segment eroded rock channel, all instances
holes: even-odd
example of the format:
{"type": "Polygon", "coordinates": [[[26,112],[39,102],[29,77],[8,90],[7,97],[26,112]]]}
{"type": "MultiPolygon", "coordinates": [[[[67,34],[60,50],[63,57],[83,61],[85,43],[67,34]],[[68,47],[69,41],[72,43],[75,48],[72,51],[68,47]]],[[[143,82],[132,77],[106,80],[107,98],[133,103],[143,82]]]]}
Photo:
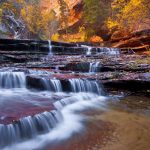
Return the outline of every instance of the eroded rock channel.
{"type": "Polygon", "coordinates": [[[124,134],[121,130],[124,125],[114,121],[116,116],[121,119],[121,115],[127,117],[122,122],[128,122],[130,117],[133,118],[129,124],[136,120],[134,116],[139,117],[139,125],[137,128],[143,132],[142,135],[134,135],[139,137],[145,136],[145,132],[150,130],[149,128],[142,130],[140,129],[147,124],[146,117],[149,122],[149,112],[150,104],[148,99],[150,87],[150,59],[148,55],[130,54],[124,54],[117,48],[112,48],[93,46],[71,43],[60,43],[49,41],[23,40],[18,40],[0,39],[0,60],[1,64],[0,75],[0,149],[17,150],[29,150],[33,149],[52,150],[71,150],[84,150],[91,149],[89,150],[109,149],[110,143],[114,145],[114,149],[118,146],[115,142],[120,139],[121,144],[126,145],[127,141],[123,142],[124,134]],[[120,131],[122,137],[118,137],[120,131]],[[140,95],[141,100],[137,100],[140,95]],[[135,96],[138,96],[136,101],[135,96]],[[132,102],[132,96],[134,97],[132,102]],[[131,114],[128,114],[129,110],[131,114]]]}

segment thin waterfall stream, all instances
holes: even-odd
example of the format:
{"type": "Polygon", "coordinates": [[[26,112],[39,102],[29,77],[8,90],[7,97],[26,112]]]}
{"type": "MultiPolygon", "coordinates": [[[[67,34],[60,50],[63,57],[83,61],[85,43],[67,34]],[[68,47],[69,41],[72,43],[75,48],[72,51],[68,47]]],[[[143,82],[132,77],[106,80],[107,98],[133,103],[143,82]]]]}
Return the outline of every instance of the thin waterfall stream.
{"type": "Polygon", "coordinates": [[[48,40],[48,44],[49,50],[48,56],[52,56],[53,54],[52,49],[52,45],[50,40],[48,40]]]}
{"type": "Polygon", "coordinates": [[[92,73],[98,72],[98,71],[100,67],[100,62],[92,62],[90,63],[89,72],[92,73]]]}

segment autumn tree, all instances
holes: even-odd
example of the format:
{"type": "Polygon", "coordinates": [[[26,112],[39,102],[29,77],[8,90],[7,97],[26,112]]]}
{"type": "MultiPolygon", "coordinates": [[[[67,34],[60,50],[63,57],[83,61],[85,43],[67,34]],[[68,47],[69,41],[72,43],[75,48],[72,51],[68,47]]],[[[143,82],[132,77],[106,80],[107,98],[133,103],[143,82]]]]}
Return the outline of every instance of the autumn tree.
{"type": "Polygon", "coordinates": [[[40,5],[40,0],[37,1],[33,0],[29,2],[26,2],[26,3],[25,7],[22,8],[21,13],[22,17],[26,23],[26,25],[30,33],[32,33],[32,38],[37,38],[48,39],[50,36],[50,28],[52,21],[54,21],[56,17],[55,16],[55,12],[53,10],[49,11],[46,11],[42,10],[41,6],[40,5]]]}
{"type": "Polygon", "coordinates": [[[110,2],[112,1],[108,0],[83,0],[84,4],[83,16],[84,18],[84,26],[87,32],[87,38],[88,38],[93,35],[94,35],[96,31],[97,33],[97,29],[103,26],[104,26],[105,21],[106,19],[110,14],[110,2]]]}
{"type": "Polygon", "coordinates": [[[139,26],[143,21],[143,24],[146,19],[150,19],[150,5],[149,0],[115,0],[112,4],[112,16],[108,18],[107,22],[107,26],[108,26],[110,30],[127,30],[129,31],[138,30],[139,26]]]}
{"type": "Polygon", "coordinates": [[[65,28],[67,33],[68,24],[69,10],[67,3],[63,0],[58,0],[58,1],[60,8],[60,20],[61,28],[65,28]]]}

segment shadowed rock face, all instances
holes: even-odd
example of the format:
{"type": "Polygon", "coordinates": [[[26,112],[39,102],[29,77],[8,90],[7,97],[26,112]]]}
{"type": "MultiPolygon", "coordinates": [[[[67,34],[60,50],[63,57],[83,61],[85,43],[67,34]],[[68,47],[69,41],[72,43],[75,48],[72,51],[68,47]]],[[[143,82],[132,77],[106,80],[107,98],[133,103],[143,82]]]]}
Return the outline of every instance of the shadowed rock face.
{"type": "MultiPolygon", "coordinates": [[[[3,37],[0,37],[1,38],[12,38],[17,39],[15,38],[19,39],[22,38],[26,38],[27,35],[26,34],[25,30],[28,30],[24,27],[26,26],[24,22],[21,18],[20,16],[20,18],[14,14],[14,12],[9,9],[5,9],[4,11],[3,9],[3,13],[0,25],[0,32],[2,36],[3,37]]],[[[6,1],[1,1],[0,3],[2,4],[2,3],[6,1]]]]}

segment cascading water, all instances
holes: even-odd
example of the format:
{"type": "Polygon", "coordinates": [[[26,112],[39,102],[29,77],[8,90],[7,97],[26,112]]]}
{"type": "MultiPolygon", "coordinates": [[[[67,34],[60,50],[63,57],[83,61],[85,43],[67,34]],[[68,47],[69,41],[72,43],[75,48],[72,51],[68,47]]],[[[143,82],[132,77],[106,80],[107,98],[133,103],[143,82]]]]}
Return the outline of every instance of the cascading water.
{"type": "Polygon", "coordinates": [[[92,81],[84,79],[69,79],[70,84],[71,88],[72,93],[73,92],[77,92],[75,93],[80,92],[87,92],[101,94],[101,88],[100,88],[98,83],[96,81],[92,81]]]}
{"type": "Polygon", "coordinates": [[[62,88],[60,80],[55,79],[51,80],[51,81],[54,87],[55,91],[60,92],[62,92],[62,88]]]}
{"type": "Polygon", "coordinates": [[[0,125],[0,146],[2,147],[8,144],[9,144],[21,141],[25,139],[27,139],[32,138],[41,133],[43,133],[50,132],[56,125],[57,124],[61,121],[62,117],[59,111],[54,110],[50,112],[46,112],[39,114],[38,114],[34,116],[29,116],[22,119],[12,124],[6,125],[0,125]]]}
{"type": "Polygon", "coordinates": [[[100,63],[98,62],[93,62],[91,63],[90,64],[89,69],[89,73],[99,72],[98,71],[98,70],[100,63]]]}
{"type": "Polygon", "coordinates": [[[60,80],[56,79],[47,79],[43,78],[42,81],[42,83],[46,90],[51,91],[58,92],[62,92],[62,88],[60,80]]]}
{"type": "Polygon", "coordinates": [[[0,88],[8,88],[6,89],[15,88],[24,88],[26,83],[25,75],[24,72],[0,72],[0,88]]]}
{"type": "MultiPolygon", "coordinates": [[[[12,122],[8,120],[8,124],[0,124],[0,148],[6,147],[6,146],[11,144],[15,146],[22,141],[23,142],[27,140],[36,139],[39,135],[48,133],[51,140],[56,139],[61,139],[68,138],[73,132],[77,132],[82,128],[82,124],[80,122],[81,118],[77,115],[75,115],[74,111],[79,110],[85,109],[87,107],[96,106],[95,103],[98,102],[98,99],[102,100],[103,98],[97,95],[101,93],[101,89],[96,81],[89,80],[85,79],[69,79],[70,88],[72,89],[69,91],[74,93],[63,94],[59,96],[59,94],[54,97],[61,97],[53,103],[54,108],[50,112],[46,111],[35,115],[28,115],[17,120],[12,122]],[[66,129],[67,134],[58,138],[58,134],[64,131],[64,126],[66,126],[65,131],[66,129]],[[74,122],[70,125],[70,118],[74,118],[74,122]],[[75,123],[77,125],[76,131],[72,128],[75,123]],[[80,94],[76,93],[80,92],[80,94]],[[57,128],[57,130],[54,129],[57,128]]],[[[5,101],[6,108],[13,109],[13,107],[19,104],[20,106],[20,113],[24,112],[24,105],[29,104],[28,110],[31,109],[29,105],[36,105],[36,107],[47,107],[45,106],[51,102],[45,102],[37,99],[42,99],[47,97],[47,99],[51,99],[52,94],[40,94],[40,92],[36,93],[29,91],[25,88],[26,79],[25,78],[25,74],[22,72],[0,72],[0,84],[1,88],[6,89],[7,94],[1,92],[1,97],[0,106],[3,107],[3,101],[5,101]],[[11,93],[11,88],[17,88],[17,91],[13,90],[11,93]],[[15,105],[10,104],[11,107],[6,106],[11,102],[15,105]],[[28,98],[31,97],[31,99],[28,98]]],[[[63,90],[62,84],[60,80],[56,79],[47,79],[43,78],[42,81],[47,90],[57,92],[62,92],[63,90]]],[[[0,122],[1,122],[11,115],[16,114],[11,109],[12,113],[5,114],[5,116],[0,116],[0,122]]],[[[6,111],[2,109],[1,112],[6,111]]],[[[18,148],[18,150],[22,149],[23,148],[18,148]]],[[[9,149],[13,149],[12,147],[9,149]]]]}
{"type": "Polygon", "coordinates": [[[52,56],[53,55],[51,42],[52,41],[48,40],[49,52],[48,56],[52,56]]]}
{"type": "Polygon", "coordinates": [[[103,53],[101,54],[112,55],[117,55],[115,56],[120,55],[120,49],[116,48],[112,48],[102,47],[100,48],[98,49],[100,50],[98,50],[100,54],[103,53]]]}
{"type": "Polygon", "coordinates": [[[81,122],[83,118],[75,112],[91,107],[96,107],[99,105],[103,105],[104,97],[100,96],[102,91],[100,86],[98,82],[93,80],[81,79],[70,79],[66,82],[70,87],[70,91],[67,93],[63,92],[64,90],[64,86],[60,80],[55,78],[50,79],[42,77],[40,81],[44,86],[46,91],[42,92],[31,91],[26,88],[26,77],[24,72],[10,72],[0,72],[0,85],[1,89],[0,93],[1,97],[0,104],[0,123],[4,123],[0,125],[0,149],[13,150],[29,150],[33,148],[39,148],[39,146],[44,145],[48,141],[58,140],[62,140],[68,138],[75,132],[79,132],[83,127],[81,122]],[[39,137],[43,143],[39,143],[39,137]],[[33,140],[36,144],[30,144],[33,140]],[[11,119],[12,115],[13,117],[17,117],[12,120],[11,119]],[[51,109],[48,107],[53,106],[51,109]],[[3,109],[4,105],[6,109],[3,109]],[[5,110],[10,110],[8,112],[5,110]],[[6,147],[9,145],[11,147],[6,147]],[[64,136],[64,132],[66,133],[64,136]],[[14,90],[11,89],[14,88],[14,90]],[[47,109],[47,111],[44,110],[47,109]],[[76,126],[76,128],[73,127],[76,126]]]}
{"type": "Polygon", "coordinates": [[[91,49],[92,51],[92,47],[85,45],[80,45],[84,48],[86,48],[86,55],[91,55],[92,53],[91,49]]]}
{"type": "Polygon", "coordinates": [[[87,47],[87,51],[86,55],[91,55],[91,50],[92,48],[91,47],[87,47]]]}
{"type": "Polygon", "coordinates": [[[30,116],[23,118],[18,121],[8,125],[1,125],[0,128],[0,135],[2,135],[0,138],[0,147],[2,148],[9,144],[14,144],[10,147],[7,147],[3,149],[6,150],[13,150],[11,149],[20,150],[24,150],[37,149],[42,145],[43,145],[49,141],[63,140],[70,137],[74,132],[79,132],[83,128],[82,123],[81,124],[82,120],[83,119],[81,115],[75,113],[76,111],[80,111],[85,109],[86,108],[91,108],[95,107],[96,108],[102,104],[104,108],[104,102],[106,98],[105,97],[92,94],[85,93],[81,93],[79,94],[75,93],[75,94],[68,95],[69,97],[64,98],[59,101],[54,102],[54,106],[56,110],[41,113],[34,116],[30,116]],[[31,144],[31,143],[35,143],[36,144],[31,144]],[[41,142],[38,141],[40,140],[41,142]]]}

